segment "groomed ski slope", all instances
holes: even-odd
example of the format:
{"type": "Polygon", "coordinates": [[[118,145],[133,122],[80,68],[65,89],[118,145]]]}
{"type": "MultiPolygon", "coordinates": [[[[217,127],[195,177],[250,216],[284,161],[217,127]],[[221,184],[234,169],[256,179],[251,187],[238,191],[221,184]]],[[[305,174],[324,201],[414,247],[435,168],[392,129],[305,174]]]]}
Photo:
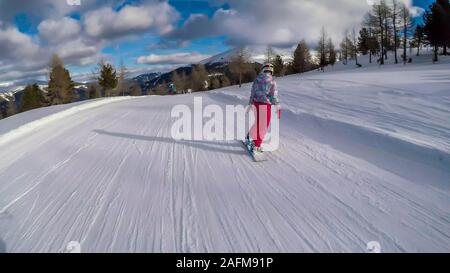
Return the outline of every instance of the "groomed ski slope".
{"type": "Polygon", "coordinates": [[[34,110],[0,121],[0,247],[4,252],[63,252],[70,241],[79,241],[84,252],[365,252],[368,241],[379,241],[383,252],[450,252],[450,60],[434,65],[425,60],[413,65],[392,65],[353,69],[337,66],[324,73],[316,72],[279,78],[278,83],[283,104],[280,150],[267,155],[269,162],[253,163],[238,141],[174,141],[171,137],[171,108],[179,103],[193,105],[193,96],[201,96],[204,105],[246,104],[250,86],[226,88],[218,91],[168,97],[151,96],[110,101],[67,114],[73,105],[34,110]],[[31,128],[12,135],[16,128],[31,128]]]}

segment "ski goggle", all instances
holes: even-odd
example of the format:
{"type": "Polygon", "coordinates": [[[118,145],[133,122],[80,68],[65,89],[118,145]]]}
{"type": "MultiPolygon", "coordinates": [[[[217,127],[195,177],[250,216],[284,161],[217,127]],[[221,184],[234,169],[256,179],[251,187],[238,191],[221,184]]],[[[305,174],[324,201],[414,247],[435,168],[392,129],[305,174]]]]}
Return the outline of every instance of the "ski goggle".
{"type": "Polygon", "coordinates": [[[267,64],[265,65],[264,65],[262,69],[263,73],[270,72],[273,74],[274,72],[274,68],[272,64],[267,64]]]}

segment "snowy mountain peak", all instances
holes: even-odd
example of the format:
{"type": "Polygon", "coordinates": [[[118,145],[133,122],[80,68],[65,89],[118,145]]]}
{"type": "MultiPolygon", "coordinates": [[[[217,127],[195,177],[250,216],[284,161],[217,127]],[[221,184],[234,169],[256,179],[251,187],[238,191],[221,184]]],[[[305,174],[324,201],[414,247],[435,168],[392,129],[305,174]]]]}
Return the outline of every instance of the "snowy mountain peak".
{"type": "MultiPolygon", "coordinates": [[[[218,54],[204,60],[200,62],[201,64],[208,65],[219,63],[229,63],[233,57],[240,55],[241,48],[234,48],[227,51],[218,54]]],[[[245,54],[249,59],[252,62],[264,63],[266,59],[267,47],[265,46],[248,46],[244,48],[245,54]]],[[[272,48],[274,55],[278,54],[285,60],[289,60],[295,48],[272,48]]]]}
{"type": "Polygon", "coordinates": [[[240,50],[239,48],[235,48],[230,50],[229,50],[219,54],[215,55],[200,62],[202,64],[206,65],[206,64],[225,63],[229,63],[232,59],[234,57],[238,55],[240,50]]]}

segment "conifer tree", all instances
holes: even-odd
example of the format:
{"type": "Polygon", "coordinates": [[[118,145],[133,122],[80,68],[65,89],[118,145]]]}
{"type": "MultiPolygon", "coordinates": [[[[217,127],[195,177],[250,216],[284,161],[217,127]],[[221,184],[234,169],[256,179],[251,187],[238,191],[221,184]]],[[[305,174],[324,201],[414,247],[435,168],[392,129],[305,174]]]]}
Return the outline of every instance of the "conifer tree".
{"type": "Polygon", "coordinates": [[[115,88],[117,87],[118,83],[118,79],[116,71],[112,65],[108,63],[101,62],[99,65],[100,67],[100,74],[98,78],[98,82],[101,87],[102,87],[103,91],[107,97],[112,96],[115,88]]]}
{"type": "Polygon", "coordinates": [[[276,55],[276,56],[273,62],[274,70],[274,72],[275,76],[279,77],[284,76],[285,71],[284,70],[284,63],[282,57],[280,55],[276,55]]]}
{"type": "Polygon", "coordinates": [[[359,33],[358,42],[358,50],[362,55],[366,55],[368,54],[370,50],[369,45],[369,33],[367,29],[368,28],[362,28],[359,33]]]}
{"type": "Polygon", "coordinates": [[[437,2],[430,6],[429,10],[426,11],[424,15],[424,33],[428,41],[434,48],[434,52],[433,61],[436,62],[439,60],[438,57],[439,46],[444,45],[445,41],[443,30],[446,28],[442,26],[445,24],[445,18],[442,12],[440,4],[439,6],[437,2]]]}
{"type": "Polygon", "coordinates": [[[92,83],[88,84],[88,93],[89,99],[93,99],[98,98],[100,97],[100,93],[96,84],[95,83],[92,83]]]}
{"type": "Polygon", "coordinates": [[[21,112],[23,112],[34,109],[39,108],[43,106],[43,97],[42,92],[37,84],[32,84],[34,85],[27,85],[25,89],[24,90],[22,100],[21,112]]]}
{"type": "Polygon", "coordinates": [[[311,65],[311,56],[310,51],[305,41],[306,40],[302,40],[297,46],[296,50],[294,51],[293,58],[292,62],[290,66],[292,74],[293,73],[302,73],[306,72],[310,69],[311,65]]]}
{"type": "Polygon", "coordinates": [[[74,83],[71,78],[69,71],[65,68],[63,63],[60,57],[55,54],[52,58],[50,62],[50,71],[47,96],[47,99],[50,105],[57,104],[63,104],[73,102],[75,99],[74,87],[74,83]]]}

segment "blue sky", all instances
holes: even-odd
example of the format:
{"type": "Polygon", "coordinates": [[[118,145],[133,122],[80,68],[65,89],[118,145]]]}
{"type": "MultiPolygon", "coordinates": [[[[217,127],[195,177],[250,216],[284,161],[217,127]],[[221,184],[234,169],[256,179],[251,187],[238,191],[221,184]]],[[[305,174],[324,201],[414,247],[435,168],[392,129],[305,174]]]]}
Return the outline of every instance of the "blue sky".
{"type": "MultiPolygon", "coordinates": [[[[320,22],[325,26],[333,39],[338,40],[344,29],[358,26],[362,15],[369,7],[361,0],[288,0],[282,1],[260,0],[256,1],[242,0],[171,0],[167,1],[151,0],[81,0],[81,5],[70,5],[63,0],[42,0],[38,1],[16,0],[0,0],[0,87],[27,78],[45,78],[45,68],[49,57],[54,53],[61,55],[76,79],[86,80],[101,59],[111,62],[116,65],[122,61],[129,70],[136,74],[148,71],[162,71],[199,61],[203,58],[225,51],[235,46],[246,45],[264,46],[270,44],[278,48],[289,48],[302,38],[313,43],[321,26],[317,22],[317,18],[324,19],[320,22]]],[[[425,8],[434,1],[427,0],[402,0],[410,6],[425,8]]]]}
{"type": "MultiPolygon", "coordinates": [[[[114,56],[114,62],[118,63],[122,60],[126,66],[138,66],[135,60],[140,56],[148,54],[150,44],[157,44],[161,39],[154,35],[143,35],[138,38],[111,45],[104,48],[102,52],[107,55],[114,56]]],[[[170,54],[180,52],[200,52],[206,55],[210,55],[219,53],[229,49],[230,47],[224,44],[225,37],[221,36],[210,37],[193,41],[185,47],[180,48],[160,49],[155,49],[151,50],[153,54],[170,54]]],[[[229,5],[225,4],[216,6],[211,4],[207,1],[197,0],[198,1],[172,0],[168,3],[175,8],[180,13],[181,17],[177,24],[180,28],[191,14],[196,14],[200,13],[212,17],[219,8],[225,9],[229,9],[229,5]]],[[[122,8],[125,4],[136,4],[140,1],[125,1],[129,2],[121,5],[122,8]]],[[[139,65],[139,67],[145,68],[145,65],[139,65]]]]}

